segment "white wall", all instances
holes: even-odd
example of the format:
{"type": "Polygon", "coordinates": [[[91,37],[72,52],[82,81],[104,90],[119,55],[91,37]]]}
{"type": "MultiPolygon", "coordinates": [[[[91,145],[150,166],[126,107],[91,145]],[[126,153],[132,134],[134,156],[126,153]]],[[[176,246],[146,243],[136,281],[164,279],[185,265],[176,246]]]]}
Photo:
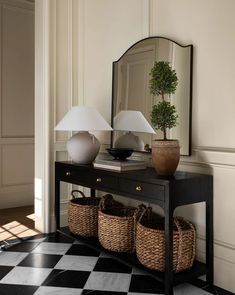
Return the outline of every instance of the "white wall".
{"type": "Polygon", "coordinates": [[[0,40],[0,67],[1,73],[0,90],[0,209],[5,208],[16,207],[33,204],[34,137],[34,7],[33,3],[29,3],[21,0],[0,0],[0,21],[1,25],[0,40]]]}
{"type": "MultiPolygon", "coordinates": [[[[50,127],[49,131],[51,144],[50,163],[50,183],[53,183],[53,159],[66,160],[65,142],[70,134],[59,132],[53,137],[53,129],[55,125],[72,105],[83,104],[95,106],[108,121],[110,120],[111,96],[111,76],[112,62],[120,57],[123,52],[136,41],[150,35],[159,35],[171,38],[182,44],[193,44],[194,48],[192,137],[192,157],[182,157],[179,168],[184,170],[207,173],[212,173],[214,177],[215,261],[215,284],[235,292],[235,231],[233,226],[235,222],[234,208],[235,176],[235,138],[231,129],[235,124],[235,118],[234,113],[235,101],[232,87],[235,74],[235,41],[233,37],[235,32],[235,20],[233,16],[235,5],[233,0],[203,0],[198,1],[194,0],[98,0],[43,0],[49,7],[50,30],[49,47],[49,79],[50,117],[44,118],[50,127]]],[[[204,225],[205,217],[203,204],[180,209],[177,213],[185,216],[194,221],[197,226],[197,254],[199,258],[204,259],[205,253],[205,230],[204,225]]],[[[64,186],[62,192],[61,209],[62,219],[66,220],[66,214],[69,188],[64,186]]],[[[104,134],[98,134],[105,146],[108,142],[108,136],[104,134]]],[[[51,185],[48,197],[53,194],[53,185],[51,185]]],[[[53,198],[50,198],[51,212],[53,209],[53,198]]],[[[48,131],[48,126],[44,128],[48,131]]]]}

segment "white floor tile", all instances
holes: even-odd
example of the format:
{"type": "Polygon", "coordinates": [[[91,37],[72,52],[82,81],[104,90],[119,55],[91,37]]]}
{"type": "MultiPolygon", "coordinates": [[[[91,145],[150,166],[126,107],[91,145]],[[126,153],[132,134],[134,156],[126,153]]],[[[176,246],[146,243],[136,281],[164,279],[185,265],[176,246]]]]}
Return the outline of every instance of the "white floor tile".
{"type": "Polygon", "coordinates": [[[49,254],[60,255],[64,255],[68,250],[71,246],[73,244],[65,243],[55,243],[47,242],[43,242],[33,250],[32,253],[38,253],[49,254]]]}
{"type": "Polygon", "coordinates": [[[43,286],[39,288],[34,295],[81,295],[83,290],[81,289],[68,288],[50,287],[45,287],[43,286]]]}
{"type": "Polygon", "coordinates": [[[113,273],[103,272],[92,272],[88,279],[88,280],[85,285],[84,289],[99,290],[108,291],[127,292],[129,289],[130,282],[131,278],[130,274],[113,273]]]}
{"type": "Polygon", "coordinates": [[[0,252],[0,265],[13,266],[15,266],[19,264],[28,254],[29,253],[21,252],[14,252],[2,251],[4,252],[0,252]]]}
{"type": "Polygon", "coordinates": [[[53,269],[44,268],[40,268],[22,267],[16,267],[10,271],[0,282],[0,283],[11,284],[32,285],[40,286],[53,269]]]}
{"type": "Polygon", "coordinates": [[[80,256],[68,255],[64,255],[59,261],[54,268],[56,269],[73,270],[92,271],[97,262],[98,258],[99,257],[80,256]]]}

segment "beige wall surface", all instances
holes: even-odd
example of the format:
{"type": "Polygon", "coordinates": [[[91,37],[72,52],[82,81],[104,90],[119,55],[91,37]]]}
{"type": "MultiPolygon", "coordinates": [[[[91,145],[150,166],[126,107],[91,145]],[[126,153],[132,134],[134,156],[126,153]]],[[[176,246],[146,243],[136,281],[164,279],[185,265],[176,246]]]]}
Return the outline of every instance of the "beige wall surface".
{"type": "MultiPolygon", "coordinates": [[[[192,157],[181,157],[179,169],[205,173],[212,173],[214,177],[215,261],[215,283],[224,288],[235,292],[235,232],[234,228],[235,220],[234,210],[235,206],[235,181],[235,139],[232,129],[235,124],[235,101],[233,88],[235,73],[235,20],[234,16],[235,6],[235,0],[118,0],[70,0],[42,0],[49,3],[50,35],[48,39],[50,65],[49,74],[50,121],[51,165],[55,159],[64,160],[68,158],[66,151],[65,144],[69,134],[57,132],[54,136],[53,128],[56,124],[72,105],[83,104],[95,106],[108,121],[110,121],[112,68],[112,62],[120,57],[128,47],[138,40],[151,35],[157,35],[171,38],[184,45],[193,44],[194,48],[193,79],[192,140],[192,157]]],[[[201,260],[205,259],[205,214],[204,204],[182,208],[176,212],[189,218],[197,225],[197,255],[201,260]]],[[[61,206],[61,217],[65,222],[70,187],[63,187],[61,206]]],[[[108,134],[98,134],[105,148],[108,143],[108,134]]],[[[53,164],[50,173],[50,184],[53,180],[53,164]]],[[[53,198],[49,200],[53,209],[53,198]]],[[[49,189],[53,195],[53,185],[49,189]]]]}
{"type": "MultiPolygon", "coordinates": [[[[235,177],[235,138],[233,130],[235,123],[235,94],[234,90],[235,64],[235,20],[234,16],[235,6],[235,1],[231,0],[222,1],[218,0],[183,0],[179,1],[171,0],[154,0],[156,7],[153,13],[151,22],[152,34],[167,36],[184,44],[192,43],[194,47],[193,78],[192,138],[192,157],[181,159],[180,169],[202,172],[207,170],[214,175],[214,214],[215,284],[235,292],[235,227],[235,217],[234,213],[235,205],[235,187],[234,183],[235,177]]],[[[186,215],[197,223],[198,239],[197,251],[200,258],[204,257],[205,238],[204,233],[204,209],[202,205],[178,210],[177,213],[186,215]]]]}
{"type": "Polygon", "coordinates": [[[5,208],[24,206],[33,204],[34,154],[34,4],[20,0],[0,0],[0,21],[1,25],[0,40],[0,122],[0,209],[5,208]]]}
{"type": "Polygon", "coordinates": [[[171,37],[183,43],[192,43],[194,46],[194,74],[193,111],[193,147],[199,147],[204,146],[223,148],[235,148],[235,136],[232,136],[231,131],[232,126],[235,126],[235,117],[232,110],[235,110],[234,78],[235,76],[235,21],[234,17],[235,5],[235,1],[231,0],[222,1],[220,0],[208,0],[204,1],[186,0],[179,1],[169,0],[156,0],[157,4],[157,8],[155,16],[156,25],[152,33],[171,37]]]}

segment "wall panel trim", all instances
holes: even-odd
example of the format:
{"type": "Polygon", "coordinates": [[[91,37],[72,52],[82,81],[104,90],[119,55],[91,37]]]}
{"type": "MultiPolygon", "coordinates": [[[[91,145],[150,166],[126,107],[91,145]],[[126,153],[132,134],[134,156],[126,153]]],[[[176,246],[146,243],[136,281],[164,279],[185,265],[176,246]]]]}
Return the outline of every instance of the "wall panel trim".
{"type": "Polygon", "coordinates": [[[0,0],[0,5],[12,6],[13,7],[21,8],[29,10],[34,10],[34,1],[20,0],[0,0]]]}

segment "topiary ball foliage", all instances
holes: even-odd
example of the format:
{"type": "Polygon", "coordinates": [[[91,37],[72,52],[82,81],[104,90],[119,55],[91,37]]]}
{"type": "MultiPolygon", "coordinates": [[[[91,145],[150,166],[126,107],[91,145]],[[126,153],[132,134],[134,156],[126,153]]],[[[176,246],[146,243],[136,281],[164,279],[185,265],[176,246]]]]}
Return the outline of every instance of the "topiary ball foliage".
{"type": "Polygon", "coordinates": [[[158,61],[160,62],[155,62],[153,67],[150,72],[151,79],[149,80],[150,93],[154,95],[160,95],[164,96],[164,94],[171,94],[175,93],[178,83],[178,79],[175,70],[173,70],[170,66],[169,62],[163,61],[158,61]]]}
{"type": "Polygon", "coordinates": [[[156,105],[154,105],[152,111],[150,115],[153,126],[156,130],[160,130],[163,131],[164,135],[164,140],[166,140],[166,128],[171,128],[176,126],[177,124],[177,120],[178,116],[176,112],[175,106],[170,104],[170,102],[166,101],[161,101],[156,105]]]}

